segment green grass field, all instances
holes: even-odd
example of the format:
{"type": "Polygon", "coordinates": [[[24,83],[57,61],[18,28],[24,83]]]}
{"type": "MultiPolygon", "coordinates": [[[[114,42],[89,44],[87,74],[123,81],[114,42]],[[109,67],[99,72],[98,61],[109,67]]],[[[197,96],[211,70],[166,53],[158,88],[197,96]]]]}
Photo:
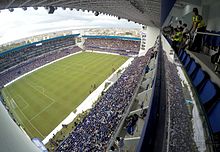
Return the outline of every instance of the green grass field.
{"type": "Polygon", "coordinates": [[[113,67],[115,70],[122,65],[128,58],[120,56],[94,53],[87,53],[83,52],[72,56],[59,61],[38,70],[20,79],[3,89],[2,92],[7,104],[19,123],[20,123],[31,138],[37,137],[43,140],[61,121],[67,117],[70,112],[75,110],[76,107],[88,96],[91,89],[91,85],[96,84],[98,87],[105,79],[111,75],[113,67]]]}

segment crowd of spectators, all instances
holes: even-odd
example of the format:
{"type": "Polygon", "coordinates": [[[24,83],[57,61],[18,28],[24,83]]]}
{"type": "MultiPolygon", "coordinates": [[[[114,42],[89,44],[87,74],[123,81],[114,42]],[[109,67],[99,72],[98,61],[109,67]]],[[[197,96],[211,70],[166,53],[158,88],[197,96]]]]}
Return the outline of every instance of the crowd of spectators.
{"type": "Polygon", "coordinates": [[[150,59],[150,53],[148,53],[144,56],[140,57],[136,57],[129,66],[124,72],[121,76],[106,92],[100,99],[95,106],[91,110],[89,114],[82,120],[64,141],[60,144],[56,150],[58,152],[75,151],[80,152],[101,151],[105,151],[113,134],[121,120],[126,109],[130,103],[140,80],[146,64],[150,59]]]}
{"type": "Polygon", "coordinates": [[[68,38],[63,37],[65,38],[54,39],[37,43],[35,44],[30,44],[26,46],[18,48],[11,50],[8,52],[4,52],[0,54],[0,72],[1,72],[20,63],[29,59],[43,54],[48,52],[52,52],[65,47],[71,46],[75,44],[74,38],[72,37],[66,37],[68,38]]]}
{"type": "Polygon", "coordinates": [[[121,55],[137,55],[139,53],[140,45],[140,41],[125,40],[117,39],[109,39],[91,38],[87,38],[85,41],[84,45],[85,49],[100,51],[108,52],[117,53],[121,55]]]}
{"type": "Polygon", "coordinates": [[[179,152],[183,152],[196,151],[196,147],[193,138],[193,129],[191,125],[191,116],[187,107],[186,101],[185,101],[183,93],[182,85],[179,76],[175,73],[179,73],[178,72],[176,68],[176,65],[170,62],[169,62],[167,58],[165,58],[166,75],[167,97],[167,106],[169,110],[170,120],[168,123],[170,123],[170,127],[168,133],[170,137],[168,142],[169,150],[170,151],[179,152]]]}
{"type": "Polygon", "coordinates": [[[35,58],[31,58],[12,68],[7,70],[7,71],[0,73],[0,88],[1,88],[6,84],[18,77],[32,70],[48,63],[55,60],[65,56],[69,54],[71,54],[82,50],[78,47],[76,46],[72,46],[68,48],[50,52],[36,57],[35,58]]]}

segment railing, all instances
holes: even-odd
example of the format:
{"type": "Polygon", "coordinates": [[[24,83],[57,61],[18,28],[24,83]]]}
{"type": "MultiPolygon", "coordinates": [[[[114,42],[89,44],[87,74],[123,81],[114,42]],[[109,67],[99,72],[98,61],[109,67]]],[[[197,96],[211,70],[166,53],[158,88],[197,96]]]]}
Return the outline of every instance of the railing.
{"type": "Polygon", "coordinates": [[[205,32],[194,32],[197,34],[208,35],[215,36],[219,36],[220,38],[220,34],[213,33],[205,32]]]}

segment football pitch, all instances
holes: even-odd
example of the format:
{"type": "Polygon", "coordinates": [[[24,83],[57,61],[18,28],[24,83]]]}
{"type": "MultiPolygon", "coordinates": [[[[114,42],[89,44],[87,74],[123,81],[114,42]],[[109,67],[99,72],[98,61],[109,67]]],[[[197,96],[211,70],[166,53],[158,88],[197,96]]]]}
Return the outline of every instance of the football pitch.
{"type": "Polygon", "coordinates": [[[18,80],[4,88],[3,87],[2,93],[7,105],[8,105],[10,110],[27,133],[31,138],[36,137],[40,138],[42,140],[64,119],[68,116],[70,112],[74,111],[78,106],[89,94],[90,90],[93,91],[91,86],[95,84],[98,86],[111,75],[113,67],[115,70],[122,65],[128,58],[121,56],[93,53],[84,52],[66,58],[49,65],[38,70],[18,80]]]}

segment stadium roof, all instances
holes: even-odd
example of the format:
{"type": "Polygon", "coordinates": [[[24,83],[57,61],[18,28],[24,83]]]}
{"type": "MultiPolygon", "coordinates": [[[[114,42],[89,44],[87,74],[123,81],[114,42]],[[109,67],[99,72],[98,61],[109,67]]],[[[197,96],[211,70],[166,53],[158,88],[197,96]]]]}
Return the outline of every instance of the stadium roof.
{"type": "Polygon", "coordinates": [[[27,7],[33,7],[36,11],[40,7],[44,7],[50,11],[56,11],[57,7],[61,7],[64,9],[68,8],[71,9],[75,9],[85,11],[92,11],[95,15],[99,15],[100,13],[108,15],[115,16],[119,18],[122,18],[146,25],[160,27],[169,13],[172,7],[178,8],[182,8],[188,4],[192,4],[197,5],[201,3],[201,0],[193,0],[195,1],[189,0],[0,0],[0,10],[4,9],[8,9],[12,12],[15,10],[12,8],[22,8],[24,11],[27,10],[27,7]]]}
{"type": "Polygon", "coordinates": [[[9,11],[13,11],[13,8],[22,8],[25,10],[29,7],[33,7],[36,9],[39,7],[44,7],[48,9],[51,9],[50,5],[51,6],[55,8],[57,7],[70,8],[70,9],[74,8],[78,10],[80,9],[84,11],[87,10],[92,11],[97,15],[100,13],[107,14],[119,17],[119,18],[123,18],[139,23],[146,25],[154,26],[159,27],[160,25],[160,16],[161,0],[101,0],[103,1],[97,0],[1,0],[0,3],[0,9],[9,9],[9,11]]]}

